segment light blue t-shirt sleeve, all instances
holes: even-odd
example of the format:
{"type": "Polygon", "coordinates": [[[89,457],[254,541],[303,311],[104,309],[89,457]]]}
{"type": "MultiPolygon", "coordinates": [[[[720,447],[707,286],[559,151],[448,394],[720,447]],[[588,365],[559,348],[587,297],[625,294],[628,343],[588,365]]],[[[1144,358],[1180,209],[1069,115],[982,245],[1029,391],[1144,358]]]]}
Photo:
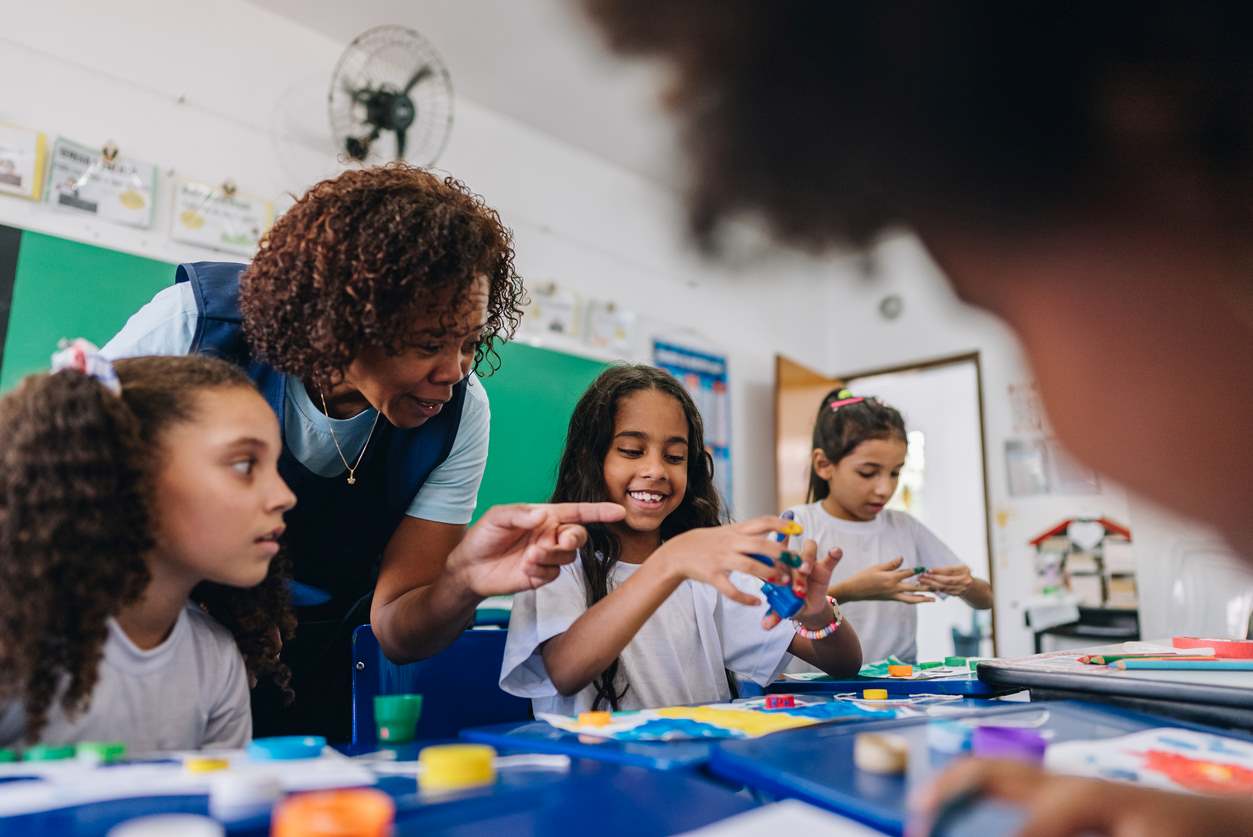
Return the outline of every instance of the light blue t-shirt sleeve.
{"type": "Polygon", "coordinates": [[[198,316],[193,290],[189,283],[179,283],[163,289],[129,319],[123,327],[102,349],[102,354],[112,360],[129,357],[156,355],[185,355],[190,352],[198,316]]]}
{"type": "Polygon", "coordinates": [[[481,483],[488,454],[490,430],[490,407],[488,397],[482,382],[472,373],[467,383],[466,394],[456,438],[447,459],[434,469],[407,510],[409,516],[442,523],[461,525],[470,521],[477,502],[477,493],[481,483]]]}

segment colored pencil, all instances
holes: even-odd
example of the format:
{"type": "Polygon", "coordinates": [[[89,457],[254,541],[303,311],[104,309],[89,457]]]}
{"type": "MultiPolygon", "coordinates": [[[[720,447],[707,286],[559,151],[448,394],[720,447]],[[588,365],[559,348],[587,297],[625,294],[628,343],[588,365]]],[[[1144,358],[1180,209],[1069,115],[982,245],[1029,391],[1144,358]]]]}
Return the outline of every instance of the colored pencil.
{"type": "Polygon", "coordinates": [[[1204,660],[1125,660],[1113,663],[1111,667],[1123,670],[1162,670],[1249,671],[1253,672],[1253,660],[1208,659],[1204,660]]]}
{"type": "Polygon", "coordinates": [[[1138,654],[1085,655],[1078,658],[1078,662],[1086,664],[1099,665],[1106,665],[1128,659],[1141,660],[1210,660],[1217,659],[1212,655],[1188,655],[1143,653],[1145,654],[1138,654]]]}

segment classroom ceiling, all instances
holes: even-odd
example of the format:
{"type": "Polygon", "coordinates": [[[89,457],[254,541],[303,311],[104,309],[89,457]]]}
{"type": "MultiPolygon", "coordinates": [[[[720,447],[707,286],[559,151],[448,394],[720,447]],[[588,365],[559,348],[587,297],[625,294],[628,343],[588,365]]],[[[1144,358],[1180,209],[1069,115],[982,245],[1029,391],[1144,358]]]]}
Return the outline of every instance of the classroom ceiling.
{"type": "Polygon", "coordinates": [[[258,6],[347,44],[360,32],[380,24],[404,24],[424,34],[448,66],[456,94],[669,188],[677,189],[678,158],[672,121],[662,117],[658,104],[661,70],[652,64],[624,61],[610,55],[573,0],[352,0],[248,0],[258,6]]]}

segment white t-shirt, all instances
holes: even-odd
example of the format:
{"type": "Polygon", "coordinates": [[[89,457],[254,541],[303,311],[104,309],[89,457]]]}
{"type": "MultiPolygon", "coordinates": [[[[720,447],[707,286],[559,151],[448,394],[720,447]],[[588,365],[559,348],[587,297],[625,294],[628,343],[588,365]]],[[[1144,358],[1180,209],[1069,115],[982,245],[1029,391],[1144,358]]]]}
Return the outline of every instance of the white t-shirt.
{"type": "MultiPolygon", "coordinates": [[[[777,677],[792,657],[786,652],[795,634],[791,622],[785,621],[768,632],[759,625],[768,605],[748,607],[724,598],[710,585],[685,580],[645,623],[621,654],[618,687],[625,681],[629,687],[619,706],[623,710],[729,700],[731,694],[725,670],[764,686],[777,677]]],[[[587,609],[587,586],[580,560],[562,567],[557,579],[538,589],[517,594],[514,598],[500,682],[503,691],[532,699],[534,711],[570,715],[591,709],[597,691],[593,683],[569,698],[560,695],[549,678],[540,648],[545,641],[566,631],[587,609]]],[[[642,565],[619,563],[612,570],[609,589],[615,589],[642,565]]],[[[760,597],[761,582],[752,576],[732,574],[732,581],[743,591],[760,597]]]]}
{"type": "MultiPolygon", "coordinates": [[[[871,566],[902,557],[901,569],[921,566],[932,568],[963,563],[959,557],[933,533],[909,514],[894,510],[884,510],[872,521],[847,521],[832,516],[817,502],[792,508],[796,519],[806,530],[803,535],[792,538],[791,547],[798,550],[803,539],[813,539],[818,543],[820,557],[838,546],[845,553],[833,572],[832,582],[837,583],[871,566]]],[[[917,607],[926,607],[893,601],[840,602],[841,611],[856,629],[866,663],[880,661],[891,655],[912,662],[916,657],[917,607]]]]}
{"type": "MultiPolygon", "coordinates": [[[[488,453],[490,414],[488,396],[476,375],[470,374],[456,437],[448,457],[433,470],[407,510],[409,516],[437,522],[461,525],[471,520],[488,453]]],[[[348,462],[356,461],[373,428],[376,411],[370,408],[349,419],[330,419],[315,406],[301,381],[287,375],[283,423],[285,443],[296,459],[315,473],[328,478],[343,473],[345,469],[332,438],[332,429],[348,462]]],[[[151,355],[184,355],[190,352],[199,315],[190,283],[179,283],[159,291],[101,350],[110,359],[151,355]]]]}
{"type": "MultiPolygon", "coordinates": [[[[70,720],[57,702],[52,705],[38,742],[57,746],[87,741],[124,742],[129,754],[195,749],[237,749],[247,745],[252,733],[248,683],[244,661],[231,633],[197,606],[191,603],[182,611],[166,641],[148,651],[139,649],[112,618],[107,621],[108,634],[88,710],[70,720]]],[[[11,703],[0,711],[0,746],[24,745],[25,713],[20,703],[11,703]]]]}

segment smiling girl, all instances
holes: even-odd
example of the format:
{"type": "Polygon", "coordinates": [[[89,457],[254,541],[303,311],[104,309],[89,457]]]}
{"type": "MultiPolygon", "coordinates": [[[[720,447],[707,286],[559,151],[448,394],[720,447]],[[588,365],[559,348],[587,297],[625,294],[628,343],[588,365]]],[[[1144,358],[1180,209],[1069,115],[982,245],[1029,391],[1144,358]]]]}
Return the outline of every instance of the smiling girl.
{"type": "Polygon", "coordinates": [[[861,664],[858,637],[825,592],[838,552],[817,563],[812,541],[796,557],[765,535],[793,530],[790,523],[774,516],[721,526],[724,511],[712,481],[712,459],[704,447],[702,420],[688,394],[669,373],[647,366],[624,366],[608,369],[592,384],[573,411],[553,501],[612,501],[627,509],[623,521],[592,527],[579,564],[564,566],[552,584],[515,596],[501,678],[502,689],[532,699],[536,711],[569,713],[596,708],[628,709],[727,700],[734,692],[728,673],[766,685],[795,654],[835,676],[852,675],[861,664]],[[789,623],[768,612],[760,597],[762,580],[791,585],[805,604],[789,623]],[[764,555],[770,564],[748,557],[764,555]]]}

